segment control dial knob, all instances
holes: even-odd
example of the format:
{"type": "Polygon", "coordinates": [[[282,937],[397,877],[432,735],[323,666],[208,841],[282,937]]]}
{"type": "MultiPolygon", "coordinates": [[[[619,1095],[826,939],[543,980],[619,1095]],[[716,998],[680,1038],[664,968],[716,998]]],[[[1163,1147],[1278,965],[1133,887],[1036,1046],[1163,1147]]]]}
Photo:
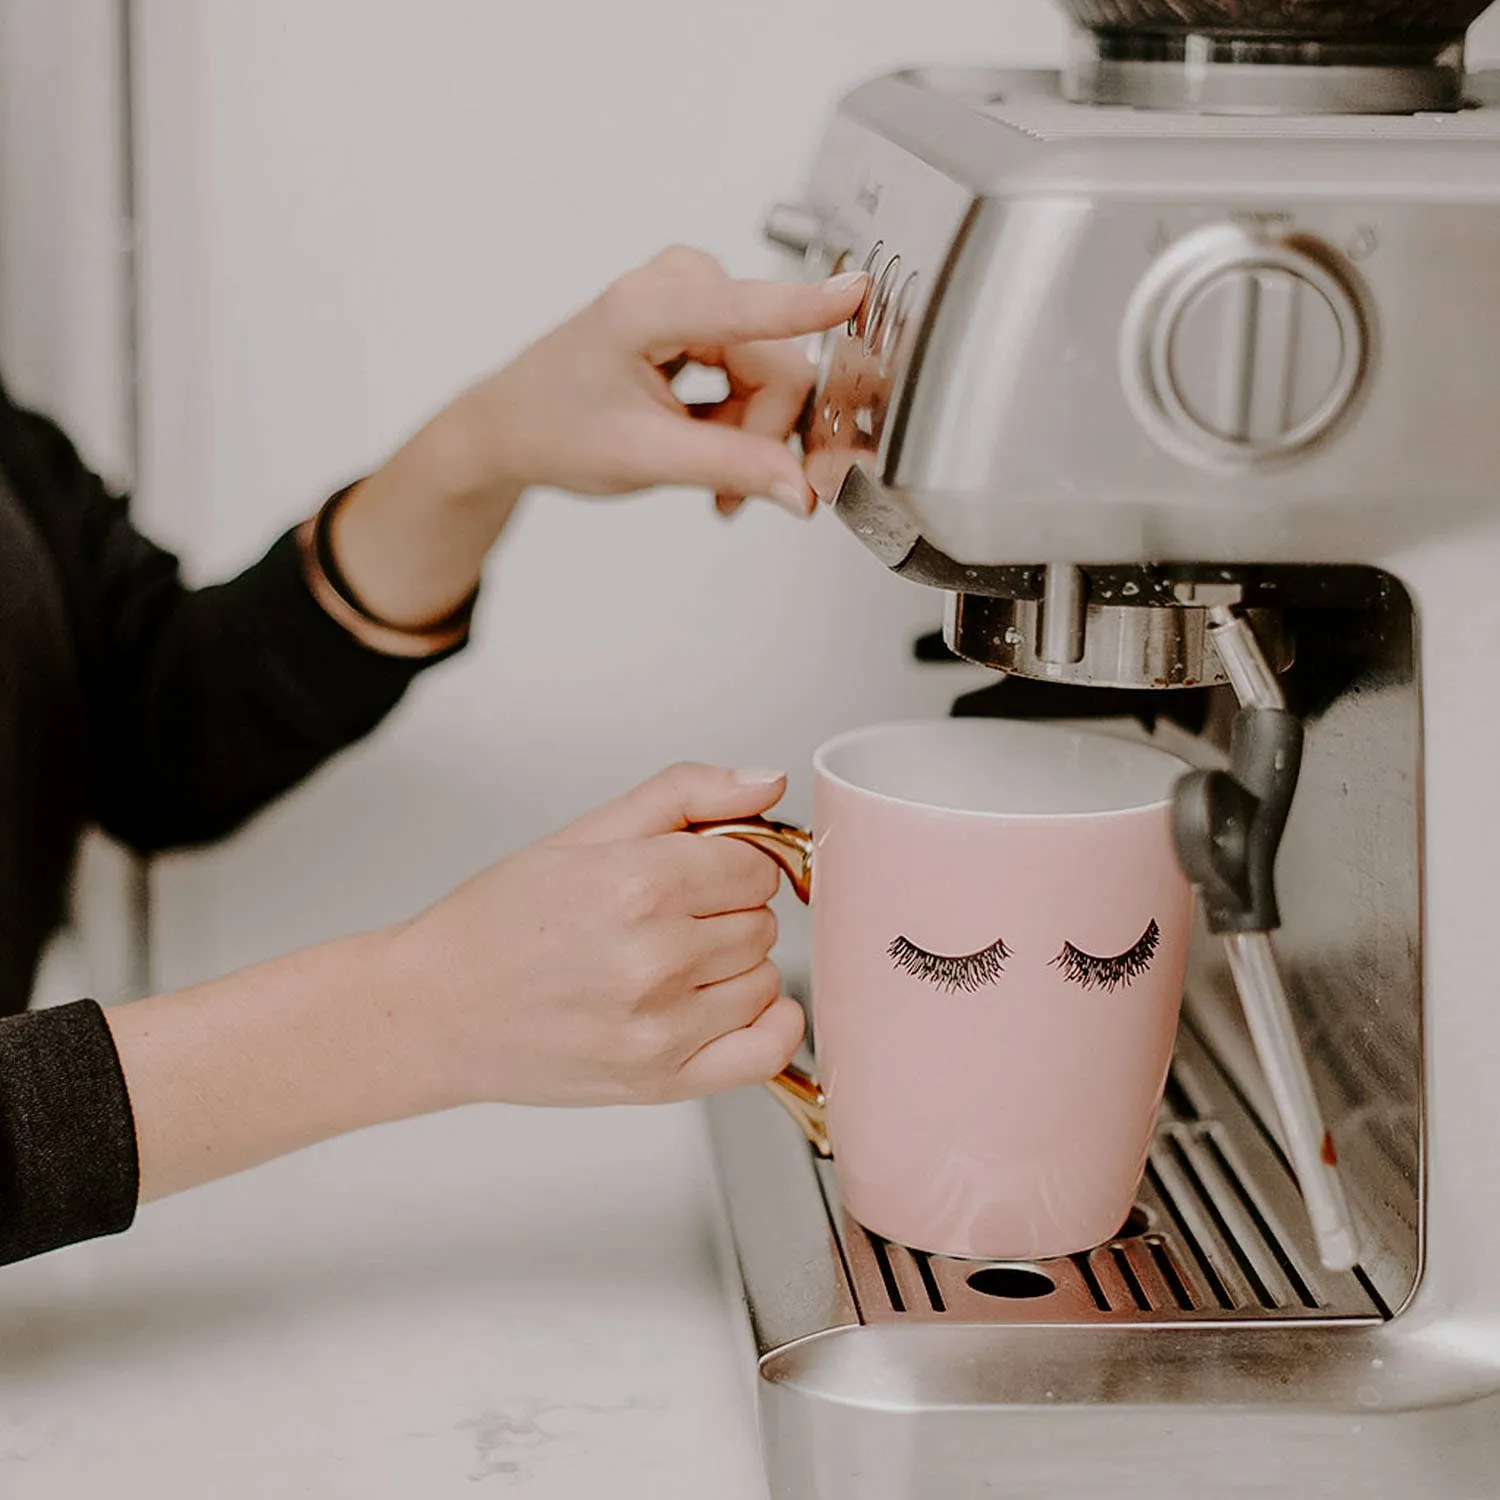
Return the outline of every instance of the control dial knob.
{"type": "Polygon", "coordinates": [[[762,229],[764,238],[770,243],[798,255],[807,255],[823,237],[826,226],[822,215],[801,204],[775,203],[766,213],[762,229]]]}
{"type": "Polygon", "coordinates": [[[1122,336],[1122,377],[1136,414],[1160,444],[1189,461],[1214,467],[1243,466],[1292,454],[1321,438],[1347,410],[1363,377],[1367,356],[1366,329],[1360,306],[1332,251],[1304,238],[1273,240],[1234,225],[1216,225],[1179,239],[1149,270],[1131,301],[1122,336]]]}
{"type": "Polygon", "coordinates": [[[827,276],[849,248],[848,239],[829,215],[818,209],[796,203],[777,203],[767,212],[762,225],[763,238],[770,244],[802,258],[805,277],[818,281],[827,276]]]}

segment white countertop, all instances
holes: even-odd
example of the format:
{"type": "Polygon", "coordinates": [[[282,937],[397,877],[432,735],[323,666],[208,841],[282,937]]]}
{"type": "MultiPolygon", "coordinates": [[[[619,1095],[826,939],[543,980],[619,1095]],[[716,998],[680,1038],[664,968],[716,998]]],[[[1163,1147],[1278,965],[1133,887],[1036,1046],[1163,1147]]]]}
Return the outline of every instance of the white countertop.
{"type": "Polygon", "coordinates": [[[650,1110],[550,1111],[475,1109],[368,1131],[144,1209],[131,1232],[0,1270],[0,1494],[7,1500],[290,1500],[428,1500],[510,1494],[550,1500],[767,1500],[755,1434],[750,1346],[715,1253],[717,1206],[705,1125],[697,1105],[650,1110]]]}

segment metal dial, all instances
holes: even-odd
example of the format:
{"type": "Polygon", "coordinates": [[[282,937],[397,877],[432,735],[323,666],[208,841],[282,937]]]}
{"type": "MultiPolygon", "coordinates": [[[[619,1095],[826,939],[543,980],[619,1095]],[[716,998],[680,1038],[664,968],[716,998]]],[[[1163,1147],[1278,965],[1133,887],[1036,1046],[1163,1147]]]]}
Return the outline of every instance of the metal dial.
{"type": "Polygon", "coordinates": [[[1122,377],[1138,417],[1159,442],[1182,457],[1199,464],[1240,466],[1292,454],[1321,438],[1347,410],[1363,375],[1367,353],[1364,321],[1357,299],[1339,270],[1333,252],[1305,240],[1270,241],[1235,225],[1220,225],[1193,233],[1174,245],[1148,272],[1129,307],[1122,340],[1122,377]]]}
{"type": "Polygon", "coordinates": [[[798,255],[808,255],[825,236],[827,227],[823,214],[800,204],[776,203],[767,211],[762,228],[764,238],[771,243],[798,255]]]}

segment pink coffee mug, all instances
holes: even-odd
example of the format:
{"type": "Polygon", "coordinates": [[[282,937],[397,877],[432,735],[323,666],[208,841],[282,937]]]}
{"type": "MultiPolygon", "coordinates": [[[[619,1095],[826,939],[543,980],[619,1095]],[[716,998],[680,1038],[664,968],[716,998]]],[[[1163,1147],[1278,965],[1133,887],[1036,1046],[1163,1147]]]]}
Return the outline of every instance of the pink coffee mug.
{"type": "Polygon", "coordinates": [[[1186,763],[1151,746],[1078,729],[999,720],[962,719],[889,724],[842,734],[816,751],[813,833],[759,820],[701,828],[753,842],[781,863],[814,911],[813,1003],[820,1084],[791,1068],[772,1084],[817,1144],[831,1148],[843,1204],[856,1220],[887,1239],[934,1253],[986,1259],[1035,1259],[1080,1252],[1111,1238],[1127,1218],[1142,1176],[1173,1049],[1193,906],[1193,890],[1179,866],[1170,829],[1171,793],[1186,763]]]}

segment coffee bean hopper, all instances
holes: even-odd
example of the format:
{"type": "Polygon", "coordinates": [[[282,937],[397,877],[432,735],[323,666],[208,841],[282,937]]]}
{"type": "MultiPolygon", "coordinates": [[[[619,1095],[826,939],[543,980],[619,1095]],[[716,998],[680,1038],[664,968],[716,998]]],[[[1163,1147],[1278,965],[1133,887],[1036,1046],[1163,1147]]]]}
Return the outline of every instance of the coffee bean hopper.
{"type": "Polygon", "coordinates": [[[872,288],[856,319],[826,339],[804,438],[818,494],[888,569],[948,597],[946,630],[918,651],[996,668],[995,684],[958,700],[954,712],[1097,721],[1104,732],[1149,736],[1199,767],[1178,792],[1178,848],[1204,899],[1178,1049],[1138,1205],[1113,1241],[1063,1260],[1021,1264],[945,1260],[879,1239],[842,1213],[831,1166],[763,1090],[713,1100],[711,1122],[754,1346],[770,1490],[785,1500],[1207,1500],[1213,1496],[1486,1498],[1500,1482],[1500,955],[1494,935],[1500,780],[1492,771],[1500,558],[1500,75],[1465,72],[1464,37],[1481,1],[1070,0],[1076,30],[1062,74],[974,67],[901,72],[859,87],[838,106],[802,194],[767,226],[817,276],[863,266],[872,288]]]}

